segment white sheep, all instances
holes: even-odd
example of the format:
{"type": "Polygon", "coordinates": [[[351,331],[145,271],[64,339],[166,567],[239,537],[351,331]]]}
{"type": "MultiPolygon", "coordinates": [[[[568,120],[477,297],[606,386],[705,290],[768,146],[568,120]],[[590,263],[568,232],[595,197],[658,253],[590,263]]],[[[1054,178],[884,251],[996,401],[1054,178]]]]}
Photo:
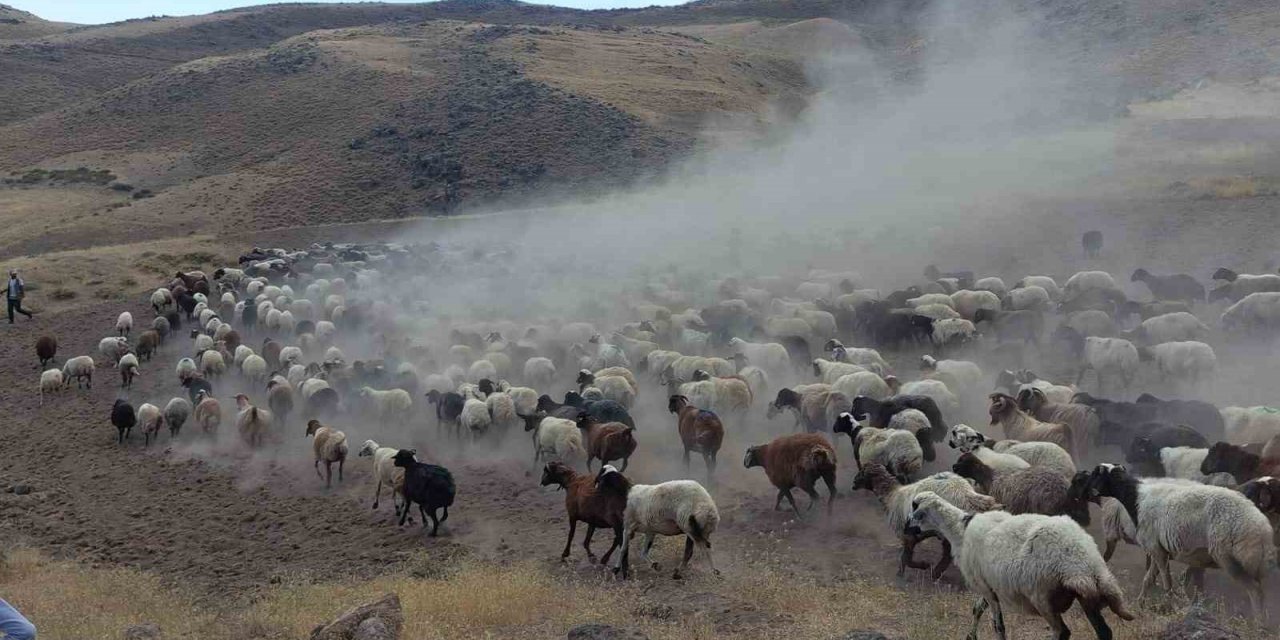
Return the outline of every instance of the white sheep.
{"type": "Polygon", "coordinates": [[[978,309],[986,309],[994,311],[1001,310],[1000,298],[997,294],[987,291],[962,290],[951,294],[954,309],[966,320],[972,321],[978,309]]]}
{"type": "Polygon", "coordinates": [[[241,373],[246,379],[254,384],[258,384],[265,380],[267,373],[268,366],[264,358],[256,354],[250,353],[241,363],[240,367],[241,373]]]}
{"type": "Polygon", "coordinates": [[[641,559],[656,569],[658,565],[650,560],[649,552],[657,535],[671,536],[686,535],[686,553],[683,561],[674,571],[673,578],[679,579],[695,549],[702,551],[714,574],[719,575],[712,560],[710,536],[718,526],[720,518],[715,502],[701,484],[692,480],[676,480],[654,485],[633,484],[611,465],[605,465],[596,480],[598,490],[607,495],[626,496],[623,523],[622,544],[615,573],[619,573],[625,578],[629,576],[629,551],[631,538],[638,532],[646,536],[641,546],[641,559]]]}
{"type": "Polygon", "coordinates": [[[99,350],[113,365],[118,362],[123,355],[129,351],[129,346],[126,338],[113,336],[102,339],[99,343],[99,350]]]}
{"type": "Polygon", "coordinates": [[[961,360],[938,360],[930,355],[923,355],[921,359],[921,369],[925,378],[938,379],[944,382],[950,390],[953,385],[959,392],[965,392],[977,390],[983,382],[985,376],[978,364],[969,361],[961,360]]]}
{"type": "Polygon", "coordinates": [[[1039,286],[1027,286],[1009,291],[1004,300],[1004,304],[1008,310],[1027,310],[1044,311],[1050,308],[1052,301],[1050,294],[1043,288],[1039,286]]]}
{"type": "Polygon", "coordinates": [[[1193,385],[1213,374],[1217,366],[1216,355],[1210,345],[1197,341],[1185,341],[1181,342],[1165,342],[1150,348],[1152,356],[1162,379],[1192,384],[1193,385]]]}
{"type": "Polygon", "coordinates": [[[159,288],[150,295],[150,303],[156,314],[160,314],[166,311],[174,302],[171,292],[165,288],[159,288]]]}
{"type": "Polygon", "coordinates": [[[205,351],[212,350],[215,346],[215,342],[211,336],[203,333],[200,333],[195,336],[193,346],[193,352],[197,357],[205,351]]]}
{"type": "Polygon", "coordinates": [[[1218,473],[1207,475],[1201,473],[1201,466],[1209,452],[1208,448],[1184,447],[1162,447],[1159,452],[1161,465],[1165,477],[1169,478],[1186,480],[1218,486],[1234,487],[1234,480],[1229,473],[1218,473]]]}
{"type": "Polygon", "coordinates": [[[791,366],[789,356],[784,346],[778,343],[758,343],[748,342],[736,337],[730,340],[728,345],[734,352],[743,354],[749,362],[774,375],[782,375],[790,371],[791,366]]]}
{"type": "Polygon", "coordinates": [[[1090,495],[1118,498],[1135,522],[1138,542],[1151,561],[1147,569],[1139,599],[1139,605],[1158,577],[1162,577],[1165,590],[1172,591],[1172,578],[1168,564],[1170,559],[1186,563],[1194,569],[1222,567],[1247,590],[1255,617],[1265,618],[1263,579],[1276,557],[1271,524],[1255,505],[1237,491],[1180,480],[1160,479],[1139,480],[1123,467],[1104,463],[1095,468],[1089,482],[1090,495]]]}
{"type": "Polygon", "coordinates": [[[823,384],[832,384],[840,378],[849,374],[867,371],[865,367],[852,363],[831,361],[819,358],[813,360],[813,373],[823,384]]]}
{"type": "MultiPolygon", "coordinates": [[[[873,428],[857,423],[852,415],[846,412],[839,415],[833,427],[834,433],[846,433],[850,436],[855,454],[855,461],[860,470],[869,464],[878,464],[886,468],[890,473],[904,481],[914,477],[923,466],[924,455],[915,431],[892,428],[873,428]]],[[[920,428],[915,416],[906,416],[899,426],[912,426],[920,428]]],[[[929,423],[926,417],[923,421],[923,428],[928,429],[929,423]]]]}
{"type": "MultiPolygon", "coordinates": [[[[506,392],[498,391],[490,394],[484,401],[490,418],[490,425],[498,430],[499,435],[503,433],[522,422],[513,398],[506,392]]],[[[463,416],[467,415],[464,406],[463,416]]]]}
{"type": "MultiPolygon", "coordinates": [[[[345,363],[347,359],[344,353],[336,346],[329,346],[323,355],[323,362],[331,364],[338,364],[345,363]]],[[[289,351],[289,346],[281,350],[281,361],[284,362],[288,356],[290,362],[300,360],[302,356],[301,351],[297,351],[295,359],[294,352],[289,351]]]]}
{"type": "Polygon", "coordinates": [[[827,347],[832,353],[832,359],[839,362],[856,364],[873,371],[879,375],[883,375],[891,370],[889,364],[875,348],[847,347],[837,340],[831,339],[826,343],[827,347]]]}
{"type": "Polygon", "coordinates": [[[1034,275],[1025,277],[1017,283],[1015,290],[1019,288],[1028,288],[1034,286],[1044,289],[1048,294],[1051,300],[1056,301],[1061,298],[1061,290],[1059,286],[1052,277],[1034,275]]]}
{"type": "MultiPolygon", "coordinates": [[[[579,460],[585,460],[586,453],[581,432],[574,421],[555,417],[531,417],[525,422],[538,421],[533,428],[534,459],[533,467],[536,471],[540,460],[556,460],[572,466],[579,460]]],[[[531,428],[526,423],[526,431],[531,428]]],[[[489,416],[486,410],[485,417],[489,416]]]]}
{"type": "Polygon", "coordinates": [[[1264,406],[1255,406],[1251,407],[1227,407],[1220,410],[1225,426],[1225,439],[1232,444],[1242,445],[1257,442],[1265,442],[1275,435],[1280,434],[1280,409],[1264,406]]]}
{"type": "Polygon", "coordinates": [[[987,466],[991,468],[997,476],[1003,473],[1029,468],[1030,464],[1025,460],[1011,453],[1001,453],[985,446],[987,440],[985,436],[966,424],[956,424],[950,430],[948,436],[948,446],[964,453],[972,453],[987,466]]]}
{"type": "Polygon", "coordinates": [[[360,398],[365,401],[379,419],[387,422],[399,424],[407,421],[410,416],[412,408],[412,397],[402,389],[376,390],[368,386],[363,386],[359,392],[360,398]]]}
{"type": "MultiPolygon", "coordinates": [[[[900,386],[897,391],[897,395],[916,395],[925,396],[933,399],[944,416],[956,416],[960,409],[960,400],[941,380],[933,379],[928,379],[908,382],[900,386]]],[[[894,386],[891,381],[890,386],[894,386]]]]}
{"type": "Polygon", "coordinates": [[[1143,321],[1139,326],[1138,333],[1142,342],[1151,345],[1169,342],[1188,341],[1202,341],[1208,337],[1210,329],[1191,313],[1185,312],[1175,312],[1155,316],[1143,321]]]}
{"type": "Polygon", "coordinates": [[[123,388],[130,388],[134,378],[140,375],[140,365],[137,356],[132,353],[125,353],[116,364],[116,368],[120,371],[123,388]]]}
{"type": "Polygon", "coordinates": [[[244,360],[249,356],[254,354],[254,350],[246,345],[240,344],[242,345],[237,345],[233,353],[233,365],[238,368],[242,367],[244,360]]]}
{"type": "Polygon", "coordinates": [[[182,427],[191,416],[193,411],[192,403],[186,399],[181,397],[173,397],[165,406],[163,411],[164,419],[170,430],[171,437],[177,437],[182,427]]]}
{"type": "Polygon", "coordinates": [[[459,421],[464,432],[470,434],[475,440],[485,434],[493,422],[488,407],[485,400],[463,394],[466,399],[459,421]]]}
{"type": "Polygon", "coordinates": [[[1071,635],[1061,616],[1078,601],[1099,638],[1112,638],[1111,631],[1102,615],[1103,608],[1109,608],[1124,620],[1135,619],[1125,607],[1122,590],[1100,554],[1092,537],[1068,517],[1033,514],[1012,515],[1003,511],[969,514],[931,491],[915,496],[914,510],[907,524],[908,530],[930,530],[940,532],[953,548],[966,583],[981,599],[973,607],[974,620],[968,637],[977,638],[978,624],[986,608],[990,606],[998,635],[1005,636],[1004,607],[1039,615],[1048,622],[1056,639],[1071,635]]]}
{"type": "Polygon", "coordinates": [[[934,304],[918,306],[914,310],[915,314],[927,317],[935,320],[944,320],[961,318],[960,313],[949,306],[934,304]]]}
{"type": "Polygon", "coordinates": [[[58,369],[50,369],[45,371],[41,375],[38,389],[40,405],[43,405],[45,393],[53,393],[64,387],[64,379],[62,370],[58,369]]]}
{"type": "Polygon", "coordinates": [[[331,466],[335,461],[339,467],[339,481],[342,481],[345,459],[348,452],[348,447],[345,434],[341,431],[331,427],[324,426],[316,420],[309,420],[305,435],[313,437],[314,468],[318,476],[325,480],[326,488],[330,488],[332,476],[331,466]],[[319,465],[322,461],[326,464],[326,472],[324,476],[320,476],[319,465]]]}
{"type": "Polygon", "coordinates": [[[1093,370],[1097,375],[1099,389],[1104,388],[1104,376],[1116,375],[1120,378],[1124,388],[1128,388],[1136,375],[1140,359],[1138,350],[1130,341],[1118,338],[1091,337],[1084,338],[1083,362],[1076,384],[1079,385],[1088,370],[1093,370]]]}
{"type": "Polygon", "coordinates": [[[466,375],[466,380],[474,384],[483,379],[497,380],[499,376],[496,366],[491,361],[482,359],[476,361],[471,364],[466,375]]]}
{"type": "Polygon", "coordinates": [[[1273,329],[1280,326],[1280,292],[1256,292],[1248,295],[1226,309],[1221,316],[1221,324],[1227,330],[1239,329],[1250,332],[1273,329]]]}
{"type": "Polygon", "coordinates": [[[298,389],[304,400],[310,399],[316,393],[324,389],[330,388],[329,384],[326,380],[318,378],[312,378],[301,381],[298,389]]]}
{"type": "Polygon", "coordinates": [[[937,347],[949,346],[958,343],[968,342],[978,337],[979,333],[973,322],[967,319],[957,318],[938,320],[934,321],[932,331],[930,335],[931,342],[937,347]]]}
{"type": "Polygon", "coordinates": [[[226,364],[221,352],[214,350],[208,350],[201,353],[199,357],[199,367],[201,374],[207,378],[215,378],[226,373],[226,364]]]}
{"type": "Polygon", "coordinates": [[[120,336],[128,336],[133,328],[133,317],[131,313],[126,311],[119,314],[115,324],[115,329],[120,336]]]}
{"type": "Polygon", "coordinates": [[[1008,290],[1003,280],[998,277],[984,277],[974,282],[973,289],[977,291],[987,291],[993,293],[999,297],[1005,296],[1008,290]]]}
{"type": "Polygon", "coordinates": [[[929,293],[913,298],[907,299],[906,303],[909,307],[918,309],[921,307],[932,305],[942,305],[954,309],[954,302],[951,296],[947,294],[937,293],[929,293]]]}
{"type": "Polygon", "coordinates": [[[1063,287],[1064,293],[1070,297],[1091,290],[1122,291],[1110,274],[1104,271],[1081,271],[1071,276],[1063,287]]]}
{"type": "Polygon", "coordinates": [[[149,403],[145,403],[137,408],[137,427],[144,433],[144,446],[148,446],[153,436],[158,440],[160,430],[163,428],[165,423],[163,413],[160,408],[155,405],[149,403]]]}
{"type": "Polygon", "coordinates": [[[1021,396],[1024,390],[1033,389],[1041,391],[1049,402],[1059,404],[1067,404],[1071,402],[1077,391],[1075,387],[1070,385],[1058,385],[1043,379],[1036,378],[1029,382],[1021,383],[1016,390],[1017,396],[1021,396]]]}
{"type": "MultiPolygon", "coordinates": [[[[278,358],[279,365],[288,367],[294,364],[299,364],[304,360],[304,355],[300,347],[294,346],[286,346],[281,349],[278,358]]],[[[325,362],[332,362],[327,357],[325,362]]]]}
{"type": "Polygon", "coordinates": [[[893,391],[883,378],[870,371],[863,371],[842,376],[831,385],[831,390],[840,393],[849,398],[855,398],[859,396],[865,396],[877,400],[883,400],[893,395],[893,391]]]}
{"type": "Polygon", "coordinates": [[[198,371],[197,365],[193,359],[184,357],[177,362],[175,369],[175,373],[180,382],[184,382],[189,379],[197,375],[198,371]]]}
{"type": "Polygon", "coordinates": [[[366,439],[358,453],[358,457],[373,457],[374,477],[376,481],[375,497],[372,508],[376,510],[379,505],[381,487],[385,484],[390,487],[396,516],[400,513],[400,504],[403,498],[403,487],[404,469],[394,465],[393,458],[400,449],[389,447],[381,447],[376,441],[366,439]]]}
{"type": "Polygon", "coordinates": [[[523,367],[523,382],[535,388],[544,388],[552,384],[556,375],[556,368],[551,359],[539,356],[527,359],[523,367]]]}

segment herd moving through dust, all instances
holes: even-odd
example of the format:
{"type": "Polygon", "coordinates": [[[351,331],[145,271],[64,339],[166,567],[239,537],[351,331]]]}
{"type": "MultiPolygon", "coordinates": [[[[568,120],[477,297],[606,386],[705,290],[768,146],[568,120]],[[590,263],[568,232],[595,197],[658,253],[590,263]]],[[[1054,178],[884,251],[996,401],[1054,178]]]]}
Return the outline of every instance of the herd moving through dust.
{"type": "MultiPolygon", "coordinates": [[[[439,441],[477,447],[521,425],[530,434],[542,485],[563,487],[570,528],[562,558],[569,555],[579,521],[586,524],[586,554],[596,528],[615,534],[602,565],[618,550],[615,572],[627,577],[631,539],[640,533],[645,564],[656,535],[686,537],[678,578],[697,551],[712,569],[711,540],[720,518],[712,493],[694,479],[639,485],[624,474],[637,446],[632,408],[658,391],[675,421],[687,469],[691,453],[703,458],[710,487],[727,429],[769,398],[767,416],[794,415],[796,431],[745,450],[744,466],[761,468],[799,519],[793,488],[818,502],[817,483],[826,484],[828,513],[838,494],[836,433],[850,437],[856,471],[852,488],[869,490],[882,502],[888,528],[903,541],[899,571],[931,568],[912,557],[916,543],[940,538],[944,555],[931,569],[937,579],[955,558],[967,585],[978,595],[973,630],[988,607],[1002,639],[1006,606],[1045,618],[1060,639],[1069,634],[1061,615],[1077,601],[1100,639],[1113,636],[1102,612],[1133,619],[1107,562],[1120,541],[1139,546],[1149,559],[1139,603],[1157,583],[1172,592],[1171,560],[1187,565],[1186,588],[1201,588],[1205,569],[1222,569],[1247,591],[1254,615],[1264,619],[1263,579],[1275,564],[1280,487],[1280,413],[1265,407],[1218,407],[1197,399],[1162,399],[1145,392],[1130,402],[1100,396],[1128,392],[1144,374],[1180,395],[1193,394],[1223,366],[1210,343],[1269,342],[1280,332],[1280,275],[1215,272],[1219,287],[1209,292],[1191,276],[1134,271],[1131,281],[1145,284],[1152,299],[1135,301],[1105,271],[1084,271],[1065,278],[1029,275],[1008,288],[1001,278],[927,268],[924,281],[887,294],[866,287],[857,273],[815,270],[791,276],[703,278],[695,286],[671,273],[655,277],[617,303],[629,319],[602,334],[593,322],[434,319],[428,332],[436,349],[417,343],[412,318],[428,312],[409,293],[423,274],[465,264],[472,249],[434,245],[315,245],[300,251],[254,249],[233,268],[181,273],[149,297],[156,316],[145,330],[125,311],[98,347],[128,390],[147,363],[190,326],[191,353],[176,364],[176,380],[188,392],[161,405],[117,399],[110,413],[122,445],[136,427],[149,445],[166,427],[175,441],[190,420],[201,438],[216,438],[225,410],[214,390],[242,389],[229,412],[243,447],[264,447],[300,415],[312,440],[316,472],[329,487],[335,463],[340,481],[348,447],[345,433],[324,423],[357,415],[400,424],[427,410],[435,414],[439,441]],[[338,342],[378,336],[381,359],[349,361],[338,342]],[[994,437],[953,420],[983,399],[994,437]],[[576,372],[576,389],[557,402],[544,393],[566,371],[576,372]],[[943,440],[961,455],[950,470],[927,470],[943,440]],[[1025,366],[1030,359],[1074,374],[1068,380],[1046,381],[1025,366]],[[901,381],[883,353],[903,362],[919,358],[918,380],[901,381]],[[1105,555],[1087,531],[1091,504],[1100,515],[1105,555]],[[1101,461],[1087,468],[1118,447],[1128,466],[1101,461]],[[1224,303],[1214,329],[1200,319],[1224,303]],[[770,385],[811,375],[815,380],[789,387],[770,385]]],[[[387,484],[402,526],[414,502],[435,536],[457,493],[448,469],[418,461],[416,451],[367,441],[357,451],[373,459],[376,507],[387,484]]],[[[40,375],[41,401],[71,384],[92,386],[94,357],[81,354],[40,375]]],[[[56,360],[57,340],[43,335],[35,346],[43,368],[56,360]]]]}

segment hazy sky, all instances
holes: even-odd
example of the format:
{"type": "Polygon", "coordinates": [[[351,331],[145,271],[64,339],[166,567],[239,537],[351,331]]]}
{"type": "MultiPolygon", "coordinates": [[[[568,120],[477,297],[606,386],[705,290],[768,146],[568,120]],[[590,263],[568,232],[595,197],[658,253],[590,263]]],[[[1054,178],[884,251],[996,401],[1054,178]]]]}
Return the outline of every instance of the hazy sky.
{"type": "MultiPolygon", "coordinates": [[[[203,14],[218,10],[261,4],[274,3],[268,0],[20,0],[4,0],[5,3],[48,20],[86,24],[99,24],[155,15],[182,15],[203,14]]],[[[682,4],[685,0],[531,0],[535,3],[587,9],[649,6],[682,4]]],[[[332,2],[341,0],[309,0],[313,2],[332,2]]],[[[383,0],[393,2],[405,2],[405,0],[383,0]]]]}

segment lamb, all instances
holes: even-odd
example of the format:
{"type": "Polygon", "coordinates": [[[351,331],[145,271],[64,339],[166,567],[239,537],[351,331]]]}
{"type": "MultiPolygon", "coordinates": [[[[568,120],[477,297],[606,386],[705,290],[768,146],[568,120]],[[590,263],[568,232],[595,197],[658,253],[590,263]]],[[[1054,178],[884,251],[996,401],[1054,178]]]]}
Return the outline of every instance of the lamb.
{"type": "Polygon", "coordinates": [[[1075,426],[1069,423],[1057,423],[1041,422],[1019,408],[1014,398],[1002,393],[994,393],[989,396],[990,402],[988,412],[991,417],[991,425],[1000,427],[1007,438],[1023,441],[1051,442],[1070,452],[1074,458],[1082,459],[1085,452],[1085,435],[1077,435],[1075,426]]]}
{"type": "Polygon", "coordinates": [[[1235,480],[1241,484],[1262,476],[1280,476],[1280,434],[1271,438],[1263,447],[1260,453],[1253,453],[1242,447],[1223,442],[1214,443],[1209,449],[1199,468],[1200,472],[1206,475],[1217,473],[1230,473],[1235,480]]]}
{"type": "Polygon", "coordinates": [[[206,435],[214,435],[221,423],[221,407],[217,400],[211,396],[204,390],[200,390],[197,395],[195,401],[194,414],[195,422],[206,435]]]}
{"type": "Polygon", "coordinates": [[[375,415],[385,421],[399,424],[408,420],[412,409],[412,397],[403,389],[376,390],[368,386],[363,386],[358,394],[370,407],[375,415]]]}
{"type": "Polygon", "coordinates": [[[448,507],[453,504],[456,494],[456,486],[450,472],[443,467],[418,462],[415,458],[415,451],[401,449],[392,458],[394,466],[404,468],[404,492],[405,504],[400,516],[399,525],[403,526],[408,517],[410,507],[414,503],[418,503],[424,529],[429,518],[432,523],[431,537],[437,536],[439,527],[448,517],[448,507]],[[437,519],[436,511],[443,508],[443,515],[437,519]]]}
{"type": "Polygon", "coordinates": [[[466,399],[459,417],[459,423],[461,431],[470,435],[473,440],[477,440],[487,432],[492,423],[492,419],[486,402],[472,397],[466,399]]]}
{"type": "Polygon", "coordinates": [[[116,365],[120,372],[122,383],[122,388],[130,388],[135,377],[140,375],[138,358],[132,353],[126,353],[117,363],[116,365]]]}
{"type": "Polygon", "coordinates": [[[1203,302],[1206,298],[1205,287],[1188,274],[1176,274],[1165,276],[1159,276],[1152,274],[1145,269],[1139,268],[1133,272],[1130,282],[1143,282],[1156,300],[1166,300],[1196,302],[1203,302]]]}
{"type": "Polygon", "coordinates": [[[566,492],[565,505],[569,521],[569,532],[561,560],[568,558],[578,522],[585,522],[588,527],[583,543],[590,563],[594,564],[597,559],[590,549],[590,543],[596,528],[609,528],[615,533],[613,542],[600,561],[600,565],[607,565],[612,554],[621,544],[626,499],[626,495],[607,494],[597,489],[595,476],[576,473],[571,467],[559,462],[550,462],[544,468],[540,484],[544,486],[557,485],[566,492]]]}
{"type": "Polygon", "coordinates": [[[824,348],[832,353],[833,361],[855,364],[874,371],[880,375],[890,371],[891,367],[877,349],[860,347],[847,347],[838,340],[832,339],[827,341],[824,348]]]}
{"type": "Polygon", "coordinates": [[[325,479],[327,489],[331,488],[332,471],[331,465],[336,462],[339,467],[339,481],[342,482],[343,470],[348,449],[345,435],[342,431],[323,425],[314,419],[307,422],[306,435],[313,437],[314,467],[318,477],[325,479]],[[318,467],[323,461],[326,468],[325,475],[321,476],[318,467]]]}
{"type": "Polygon", "coordinates": [[[67,360],[62,368],[63,384],[69,386],[71,379],[75,378],[79,390],[83,378],[87,388],[92,388],[92,379],[95,368],[93,359],[89,356],[76,356],[67,360]]]}
{"type": "Polygon", "coordinates": [[[1149,346],[1169,342],[1197,340],[1203,340],[1207,338],[1210,332],[1209,328],[1205,325],[1193,314],[1186,312],[1173,312],[1164,314],[1146,319],[1134,331],[1131,335],[1137,343],[1149,346]]]}
{"type": "MultiPolygon", "coordinates": [[[[425,395],[430,403],[436,406],[437,427],[439,432],[445,428],[446,423],[454,425],[456,430],[461,429],[460,417],[467,401],[461,395],[453,391],[442,393],[434,388],[425,395]]],[[[459,435],[457,430],[454,435],[459,435]]]]}
{"type": "Polygon", "coordinates": [[[836,420],[832,429],[833,433],[846,433],[850,438],[854,451],[856,464],[860,470],[868,464],[880,464],[905,484],[920,471],[925,458],[934,459],[934,452],[927,421],[919,411],[908,410],[895,415],[894,419],[913,413],[918,414],[918,419],[924,423],[915,430],[867,427],[856,422],[851,413],[842,413],[836,420]]]}
{"type": "Polygon", "coordinates": [[[115,329],[120,336],[127,337],[132,330],[133,326],[133,318],[131,313],[127,311],[120,313],[115,324],[115,329]]]}
{"type": "Polygon", "coordinates": [[[1265,617],[1263,587],[1265,572],[1274,561],[1276,552],[1270,523],[1247,498],[1233,490],[1175,480],[1139,480],[1121,466],[1104,463],[1095,468],[1089,482],[1089,495],[1112,497],[1120,501],[1136,525],[1138,542],[1150,559],[1139,600],[1139,605],[1158,576],[1162,576],[1165,590],[1172,591],[1172,579],[1167,563],[1171,559],[1187,563],[1194,569],[1213,567],[1223,568],[1247,590],[1255,616],[1261,620],[1265,617]]]}
{"type": "Polygon", "coordinates": [[[137,416],[133,406],[124,399],[118,399],[114,402],[111,414],[111,422],[118,430],[118,444],[123,444],[125,439],[129,436],[131,430],[137,423],[137,416]]]}
{"type": "Polygon", "coordinates": [[[42,335],[37,340],[35,346],[36,354],[40,361],[39,366],[42,368],[54,362],[57,353],[58,343],[55,337],[48,335],[42,335]]]}
{"type": "MultiPolygon", "coordinates": [[[[924,532],[907,536],[905,526],[912,512],[913,498],[924,492],[932,492],[942,496],[948,501],[968,511],[981,512],[1001,508],[995,499],[977,492],[969,481],[951,472],[937,473],[910,484],[903,484],[883,466],[876,464],[869,464],[859,471],[854,480],[852,490],[866,489],[875,494],[884,509],[889,530],[900,538],[902,546],[897,572],[897,576],[902,576],[908,566],[914,569],[930,569],[928,563],[914,561],[914,547],[925,539],[938,536],[935,532],[924,532]]],[[[942,542],[943,550],[942,556],[930,574],[934,580],[939,579],[951,563],[953,546],[944,538],[942,542]]]]}
{"type": "Polygon", "coordinates": [[[625,579],[630,576],[629,551],[631,538],[637,533],[645,533],[645,541],[641,548],[641,558],[656,570],[659,565],[650,561],[649,552],[656,535],[686,535],[686,542],[683,560],[673,574],[673,579],[679,579],[696,547],[705,550],[706,559],[714,574],[719,575],[712,560],[710,537],[719,524],[719,513],[709,493],[697,482],[690,480],[677,480],[654,485],[634,484],[613,467],[606,464],[596,478],[596,488],[604,496],[626,497],[623,524],[623,537],[618,564],[613,571],[625,579]]]}
{"type": "Polygon", "coordinates": [[[837,494],[835,480],[837,461],[835,449],[823,436],[816,434],[795,434],[776,438],[766,444],[748,447],[744,457],[745,468],[763,467],[771,483],[779,490],[774,509],[778,511],[785,496],[798,518],[802,517],[791,491],[798,487],[811,497],[808,509],[812,509],[819,499],[815,486],[818,479],[823,479],[828,489],[828,514],[831,513],[833,501],[837,494]]]}
{"type": "Polygon", "coordinates": [[[1003,609],[1006,605],[1028,613],[1036,613],[1048,622],[1056,638],[1066,638],[1071,634],[1061,616],[1076,600],[1085,612],[1099,640],[1110,640],[1112,633],[1102,614],[1103,608],[1109,608],[1125,621],[1135,617],[1126,609],[1121,588],[1098,551],[1095,542],[1080,526],[1067,518],[1032,514],[1014,515],[1001,511],[972,514],[930,491],[916,496],[907,526],[911,533],[927,530],[939,531],[957,550],[959,566],[967,584],[980,598],[973,608],[974,618],[969,637],[976,638],[978,624],[987,607],[991,605],[995,630],[1002,640],[1006,637],[1003,609]]]}
{"type": "Polygon", "coordinates": [[[736,353],[740,353],[757,366],[774,375],[783,375],[790,369],[790,359],[786,349],[783,345],[775,342],[765,343],[751,343],[735,337],[729,340],[728,346],[736,353]]]}
{"type": "Polygon", "coordinates": [[[1001,309],[1000,296],[989,291],[962,290],[951,294],[954,308],[965,319],[976,323],[975,314],[981,309],[996,311],[1001,309]]]}
{"type": "Polygon", "coordinates": [[[616,422],[603,423],[595,417],[585,413],[578,417],[576,425],[583,431],[585,439],[586,460],[587,470],[591,471],[591,460],[598,458],[604,466],[615,460],[622,460],[621,471],[625,472],[628,465],[630,456],[634,453],[637,445],[634,435],[635,427],[616,422]]]}
{"type": "Polygon", "coordinates": [[[160,431],[164,426],[165,422],[163,413],[160,408],[149,403],[143,403],[137,410],[137,421],[144,434],[144,446],[149,446],[150,440],[154,435],[158,441],[160,431]]]}
{"type": "Polygon", "coordinates": [[[924,396],[898,395],[881,402],[866,396],[854,397],[850,411],[857,420],[866,420],[869,427],[886,428],[894,415],[908,409],[915,409],[923,413],[929,421],[933,442],[940,442],[947,436],[948,428],[934,399],[924,396]]]}
{"type": "Polygon", "coordinates": [[[964,453],[972,453],[997,475],[1008,473],[1030,468],[1030,463],[1019,456],[1009,453],[1001,453],[984,446],[988,441],[983,435],[967,425],[958,424],[951,428],[948,437],[948,446],[964,453]]]}
{"type": "Polygon", "coordinates": [[[1162,477],[1186,480],[1219,486],[1234,487],[1235,483],[1230,474],[1221,472],[1208,474],[1202,473],[1201,468],[1209,453],[1209,448],[1181,446],[1160,446],[1149,437],[1142,436],[1134,438],[1125,452],[1125,462],[1132,465],[1144,477],[1162,477]]]}
{"type": "MultiPolygon", "coordinates": [[[[1101,420],[1096,410],[1092,407],[1083,404],[1050,402],[1044,390],[1025,385],[1019,391],[1017,397],[1018,407],[1036,419],[1043,422],[1069,425],[1074,439],[1070,447],[1064,447],[1077,458],[1081,458],[1087,452],[1089,443],[1099,441],[1101,420]]],[[[1025,439],[1013,436],[1016,439],[1025,439]]]]}
{"type": "Polygon", "coordinates": [[[952,470],[959,475],[974,480],[979,491],[992,497],[1001,503],[1005,511],[1015,515],[1029,513],[1053,516],[1066,514],[1082,526],[1087,526],[1090,520],[1087,500],[1069,495],[1070,479],[1051,469],[1036,467],[998,474],[974,453],[964,453],[953,466],[952,470]]]}
{"type": "Polygon", "coordinates": [[[629,409],[634,405],[637,388],[633,383],[634,377],[625,377],[618,375],[601,375],[601,371],[593,374],[588,370],[584,369],[579,372],[577,379],[580,393],[589,385],[593,385],[601,390],[603,397],[615,401],[629,409]]]}
{"type": "Polygon", "coordinates": [[[374,477],[376,481],[375,498],[371,507],[376,510],[379,504],[381,487],[385,484],[390,488],[392,496],[395,515],[399,517],[401,506],[396,498],[403,495],[404,470],[394,465],[393,459],[399,449],[387,447],[381,447],[376,441],[366,439],[358,453],[358,457],[373,457],[374,477]]]}
{"type": "Polygon", "coordinates": [[[683,459],[687,473],[690,462],[690,451],[701,453],[707,468],[708,483],[712,482],[715,470],[717,455],[724,438],[724,427],[720,419],[715,413],[693,406],[687,397],[680,395],[673,395],[669,397],[668,411],[677,416],[677,425],[683,447],[683,459]]]}
{"type": "Polygon", "coordinates": [[[1217,359],[1212,347],[1202,342],[1194,341],[1185,341],[1181,342],[1167,342],[1139,350],[1140,358],[1154,361],[1162,379],[1195,385],[1205,378],[1213,374],[1217,366],[1217,359]]]}
{"type": "Polygon", "coordinates": [[[235,397],[239,412],[237,418],[237,431],[245,442],[251,447],[261,446],[271,425],[273,418],[270,412],[252,405],[246,395],[240,393],[235,397]]]}
{"type": "Polygon", "coordinates": [[[101,353],[109,359],[113,365],[118,362],[123,355],[129,351],[129,346],[126,338],[120,337],[110,337],[102,339],[99,343],[99,349],[101,353]]]}
{"type": "Polygon", "coordinates": [[[192,403],[186,399],[179,397],[173,397],[165,406],[163,410],[163,417],[165,422],[169,428],[171,439],[177,437],[193,411],[192,403]]]}
{"type": "Polygon", "coordinates": [[[533,431],[534,459],[534,470],[544,457],[571,465],[586,454],[583,444],[581,432],[573,420],[547,416],[540,412],[531,416],[521,416],[525,421],[525,432],[533,431]]]}
{"type": "Polygon", "coordinates": [[[64,379],[62,370],[56,369],[50,369],[42,372],[38,388],[40,405],[43,406],[45,393],[53,393],[64,387],[64,379]]]}

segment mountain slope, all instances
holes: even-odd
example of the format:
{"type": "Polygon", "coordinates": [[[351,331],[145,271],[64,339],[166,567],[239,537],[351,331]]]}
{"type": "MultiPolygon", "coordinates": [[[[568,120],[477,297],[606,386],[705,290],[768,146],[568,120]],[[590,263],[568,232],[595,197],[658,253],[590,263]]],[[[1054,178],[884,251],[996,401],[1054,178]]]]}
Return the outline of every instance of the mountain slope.
{"type": "Polygon", "coordinates": [[[35,15],[4,4],[0,4],[0,40],[34,38],[65,31],[75,26],[70,24],[47,21],[35,15]]]}

